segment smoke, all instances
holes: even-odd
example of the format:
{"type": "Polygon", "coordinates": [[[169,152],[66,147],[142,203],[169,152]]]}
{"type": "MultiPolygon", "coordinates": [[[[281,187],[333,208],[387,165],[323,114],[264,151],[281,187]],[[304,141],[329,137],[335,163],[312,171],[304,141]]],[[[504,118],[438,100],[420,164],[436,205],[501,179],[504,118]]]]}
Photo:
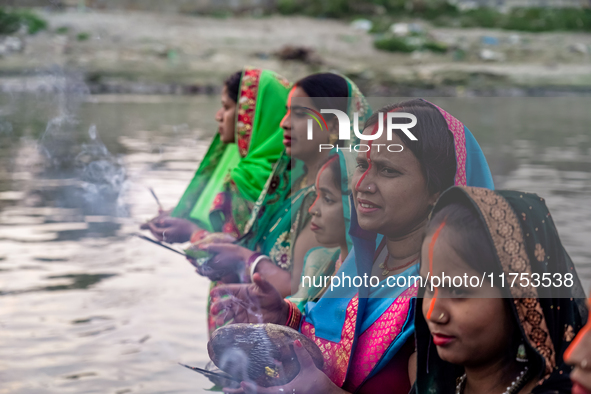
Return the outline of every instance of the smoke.
{"type": "Polygon", "coordinates": [[[93,211],[100,214],[110,214],[116,216],[129,216],[128,206],[123,199],[124,192],[127,188],[125,168],[122,159],[111,154],[99,138],[95,125],[91,125],[88,131],[90,139],[89,143],[82,144],[80,153],[75,157],[75,163],[77,170],[77,175],[81,182],[81,195],[86,205],[92,208],[93,211]],[[108,209],[102,209],[110,204],[113,204],[113,213],[108,209]]]}
{"type": "Polygon", "coordinates": [[[48,121],[44,133],[38,141],[38,149],[44,159],[44,177],[71,181],[65,183],[57,197],[57,205],[70,208],[79,208],[84,215],[100,215],[121,217],[129,215],[128,207],[123,197],[128,187],[126,171],[122,157],[112,154],[100,138],[99,132],[94,124],[85,132],[77,115],[80,111],[80,106],[85,100],[89,92],[80,75],[76,74],[69,75],[60,70],[55,77],[54,93],[58,108],[58,115],[48,121]]]}

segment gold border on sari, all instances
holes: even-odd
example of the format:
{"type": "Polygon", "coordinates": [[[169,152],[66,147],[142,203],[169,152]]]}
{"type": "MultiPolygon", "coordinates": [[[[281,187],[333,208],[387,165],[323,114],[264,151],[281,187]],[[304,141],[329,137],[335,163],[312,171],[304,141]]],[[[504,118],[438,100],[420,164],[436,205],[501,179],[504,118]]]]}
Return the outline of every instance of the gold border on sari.
{"type": "MultiPolygon", "coordinates": [[[[498,258],[501,263],[506,278],[510,278],[509,273],[525,273],[531,278],[531,267],[521,226],[517,215],[505,198],[488,189],[471,187],[462,187],[479,209],[485,221],[498,258]]],[[[530,346],[536,350],[545,360],[545,375],[549,375],[556,365],[555,351],[545,317],[539,301],[537,289],[530,282],[527,287],[519,285],[509,287],[520,322],[530,346]]]]}

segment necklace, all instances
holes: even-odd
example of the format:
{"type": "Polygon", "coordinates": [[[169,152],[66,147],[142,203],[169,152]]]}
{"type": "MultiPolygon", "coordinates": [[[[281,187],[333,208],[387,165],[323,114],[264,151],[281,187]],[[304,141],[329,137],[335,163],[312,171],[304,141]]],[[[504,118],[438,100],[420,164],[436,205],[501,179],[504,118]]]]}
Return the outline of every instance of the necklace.
{"type": "Polygon", "coordinates": [[[419,257],[418,256],[412,260],[406,263],[396,267],[390,269],[386,264],[389,258],[389,254],[384,261],[380,264],[379,263],[379,268],[384,269],[383,273],[382,271],[382,276],[388,276],[390,272],[405,268],[411,265],[419,259],[419,257]]]}
{"type": "MultiPolygon", "coordinates": [[[[527,365],[525,368],[517,377],[506,390],[503,394],[513,394],[517,387],[520,386],[528,371],[527,365]]],[[[464,385],[466,378],[466,374],[464,374],[459,378],[459,382],[457,384],[455,394],[462,394],[464,389],[464,385]]]]}

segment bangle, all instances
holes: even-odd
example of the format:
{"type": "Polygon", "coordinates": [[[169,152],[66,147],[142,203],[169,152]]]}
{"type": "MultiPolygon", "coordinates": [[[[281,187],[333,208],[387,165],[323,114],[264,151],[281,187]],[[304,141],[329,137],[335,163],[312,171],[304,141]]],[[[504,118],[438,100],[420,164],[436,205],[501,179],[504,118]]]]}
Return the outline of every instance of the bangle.
{"type": "Polygon", "coordinates": [[[300,311],[294,303],[289,300],[284,301],[288,303],[289,309],[288,318],[285,325],[297,331],[299,328],[302,316],[301,312],[300,311]]]}
{"type": "Polygon", "coordinates": [[[264,259],[268,259],[270,258],[264,255],[260,254],[259,254],[250,265],[250,278],[252,283],[252,279],[255,273],[256,268],[259,262],[264,259]]]}
{"type": "Polygon", "coordinates": [[[208,233],[208,231],[201,229],[200,230],[196,230],[191,236],[190,239],[190,243],[195,243],[206,237],[208,233]]]}
{"type": "Polygon", "coordinates": [[[241,275],[241,279],[242,283],[247,283],[252,282],[252,277],[253,273],[251,273],[251,267],[257,258],[263,254],[256,252],[255,251],[248,259],[245,263],[245,265],[241,275]]]}

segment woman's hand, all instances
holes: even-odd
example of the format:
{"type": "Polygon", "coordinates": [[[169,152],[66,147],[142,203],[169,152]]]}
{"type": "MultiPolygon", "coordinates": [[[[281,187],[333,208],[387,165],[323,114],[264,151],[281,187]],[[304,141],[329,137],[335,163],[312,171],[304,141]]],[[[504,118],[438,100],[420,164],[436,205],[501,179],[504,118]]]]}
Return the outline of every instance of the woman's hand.
{"type": "Polygon", "coordinates": [[[173,209],[165,210],[159,209],[158,211],[158,215],[148,221],[140,226],[140,229],[145,230],[149,230],[149,223],[151,223],[168,218],[169,218],[171,213],[172,213],[173,209]]]}
{"type": "Polygon", "coordinates": [[[276,289],[267,281],[262,278],[257,272],[253,277],[253,283],[249,284],[235,284],[219,286],[212,290],[211,295],[213,301],[210,312],[215,318],[215,323],[219,327],[230,322],[237,323],[272,323],[284,325],[287,320],[289,312],[289,306],[276,289]]]}
{"type": "MultiPolygon", "coordinates": [[[[163,219],[167,217],[171,217],[170,214],[172,213],[173,209],[164,210],[160,209],[158,211],[158,215],[153,218],[148,222],[150,222],[163,219]]],[[[143,229],[147,229],[146,223],[140,227],[143,229]]]]}
{"type": "Polygon", "coordinates": [[[188,258],[197,269],[197,273],[208,278],[213,281],[221,281],[225,283],[240,283],[240,272],[244,270],[246,262],[254,252],[240,246],[229,243],[226,243],[236,239],[230,235],[214,233],[208,236],[191,246],[191,248],[197,248],[209,252],[214,255],[207,262],[201,265],[195,264],[194,259],[188,258]],[[230,281],[223,279],[228,277],[235,278],[230,281]]]}
{"type": "Polygon", "coordinates": [[[254,253],[253,251],[241,246],[229,243],[211,243],[204,245],[199,245],[200,249],[210,252],[215,255],[206,263],[202,267],[206,276],[223,274],[231,271],[236,272],[239,270],[244,270],[246,263],[254,253]]]}
{"type": "Polygon", "coordinates": [[[212,233],[208,233],[204,234],[201,238],[194,242],[193,245],[203,249],[206,246],[212,244],[230,244],[234,243],[237,239],[236,237],[230,234],[221,232],[214,232],[212,233]]]}
{"type": "Polygon", "coordinates": [[[294,343],[294,349],[300,366],[300,370],[297,376],[290,382],[285,385],[269,387],[261,387],[246,381],[241,382],[241,388],[236,389],[224,388],[224,393],[231,394],[333,394],[344,394],[346,392],[338,387],[320,370],[316,366],[312,358],[308,352],[298,339],[294,343]]]}
{"type": "Polygon", "coordinates": [[[145,224],[153,235],[155,237],[160,241],[170,243],[183,243],[189,241],[194,232],[200,229],[197,225],[190,221],[185,219],[166,217],[160,219],[158,217],[145,224]]]}
{"type": "Polygon", "coordinates": [[[235,271],[228,270],[224,271],[220,271],[212,270],[207,263],[199,265],[194,258],[187,256],[187,259],[196,269],[197,274],[206,277],[210,280],[219,282],[227,284],[234,283],[241,283],[241,276],[235,271]]]}

